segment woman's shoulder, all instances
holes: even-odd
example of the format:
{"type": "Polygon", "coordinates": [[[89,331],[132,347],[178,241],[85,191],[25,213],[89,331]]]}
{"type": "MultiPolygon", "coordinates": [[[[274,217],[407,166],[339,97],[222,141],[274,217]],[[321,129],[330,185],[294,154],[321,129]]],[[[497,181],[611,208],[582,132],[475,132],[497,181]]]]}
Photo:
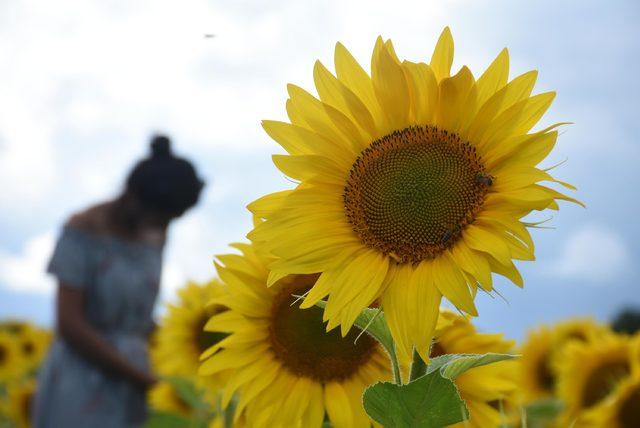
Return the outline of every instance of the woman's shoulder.
{"type": "Polygon", "coordinates": [[[65,228],[69,228],[87,234],[95,236],[99,236],[110,235],[109,231],[108,212],[112,204],[110,201],[92,206],[82,211],[75,213],[69,218],[65,224],[65,228]]]}

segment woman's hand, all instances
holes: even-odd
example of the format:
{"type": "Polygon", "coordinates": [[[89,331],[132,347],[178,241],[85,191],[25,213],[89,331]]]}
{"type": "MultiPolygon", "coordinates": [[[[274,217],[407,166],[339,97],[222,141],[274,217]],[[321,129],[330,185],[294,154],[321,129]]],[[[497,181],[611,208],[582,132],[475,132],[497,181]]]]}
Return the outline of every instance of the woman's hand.
{"type": "Polygon", "coordinates": [[[100,367],[106,372],[123,378],[145,391],[158,381],[153,375],[138,369],[128,361],[111,345],[99,333],[86,319],[84,313],[84,292],[80,289],[60,283],[58,288],[57,307],[57,313],[58,331],[68,344],[86,359],[100,367]]]}
{"type": "Polygon", "coordinates": [[[158,381],[156,377],[151,374],[143,372],[139,372],[136,376],[136,382],[135,380],[136,385],[144,391],[151,389],[158,381]]]}

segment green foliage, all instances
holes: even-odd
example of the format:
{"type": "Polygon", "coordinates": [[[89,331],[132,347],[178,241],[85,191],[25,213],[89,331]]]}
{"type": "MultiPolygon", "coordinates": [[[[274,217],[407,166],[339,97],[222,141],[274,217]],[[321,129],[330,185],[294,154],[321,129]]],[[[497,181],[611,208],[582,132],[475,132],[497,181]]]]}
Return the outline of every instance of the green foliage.
{"type": "Polygon", "coordinates": [[[172,385],[176,392],[179,398],[195,410],[204,409],[208,407],[206,403],[204,403],[200,393],[193,383],[186,379],[178,377],[167,377],[163,379],[172,385]]]}
{"type": "Polygon", "coordinates": [[[451,380],[444,377],[440,371],[436,370],[405,385],[399,385],[387,382],[379,382],[368,388],[365,392],[363,398],[365,410],[370,417],[386,427],[423,427],[428,428],[441,427],[462,421],[468,418],[468,411],[455,386],[451,380]]]}
{"type": "Polygon", "coordinates": [[[527,428],[543,428],[549,426],[550,423],[555,420],[562,410],[563,406],[561,401],[555,398],[549,398],[541,400],[528,404],[523,410],[527,428]]]}
{"type": "Polygon", "coordinates": [[[186,417],[169,412],[161,411],[156,411],[152,412],[142,428],[206,428],[211,420],[218,414],[222,414],[226,417],[224,410],[218,409],[212,409],[209,403],[205,402],[201,393],[192,382],[186,379],[178,377],[166,377],[161,379],[171,384],[179,398],[193,410],[190,417],[186,417]]]}
{"type": "MultiPolygon", "coordinates": [[[[437,428],[464,421],[469,418],[469,413],[453,381],[459,375],[473,368],[515,358],[517,356],[506,354],[455,354],[445,355],[432,359],[426,369],[426,373],[403,386],[395,350],[395,344],[381,309],[365,308],[354,322],[355,326],[375,338],[389,354],[394,372],[395,383],[379,382],[369,387],[363,395],[364,409],[371,418],[386,427],[414,427],[437,428]]],[[[320,301],[316,305],[325,309],[326,301],[320,301]]],[[[416,373],[424,373],[423,367],[417,368],[416,373]]]]}
{"type": "Polygon", "coordinates": [[[143,428],[190,428],[193,426],[191,421],[188,419],[173,413],[165,412],[152,412],[148,419],[143,426],[143,428]]]}
{"type": "Polygon", "coordinates": [[[432,359],[427,369],[427,374],[405,385],[401,385],[384,382],[380,382],[368,388],[365,392],[363,398],[365,410],[371,418],[387,427],[418,427],[433,428],[442,427],[465,420],[469,417],[469,413],[454,384],[453,379],[470,369],[500,361],[511,359],[516,356],[504,354],[451,354],[432,359]]]}
{"type": "Polygon", "coordinates": [[[508,354],[487,353],[485,354],[452,354],[444,355],[431,359],[430,363],[427,370],[427,374],[440,368],[443,376],[449,379],[454,379],[461,374],[473,368],[501,361],[517,358],[519,356],[508,354]]]}

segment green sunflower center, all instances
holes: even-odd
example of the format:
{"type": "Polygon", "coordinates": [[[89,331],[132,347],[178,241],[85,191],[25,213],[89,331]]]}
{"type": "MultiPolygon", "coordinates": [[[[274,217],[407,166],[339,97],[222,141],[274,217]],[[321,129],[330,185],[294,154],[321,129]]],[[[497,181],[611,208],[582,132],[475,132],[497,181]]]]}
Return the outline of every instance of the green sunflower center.
{"type": "Polygon", "coordinates": [[[322,321],[323,311],[317,307],[302,310],[294,303],[296,299],[293,295],[301,295],[311,288],[317,279],[317,275],[295,275],[292,283],[284,286],[274,300],[269,331],[271,344],[276,357],[284,367],[296,375],[311,378],[320,382],[326,382],[344,380],[354,375],[360,367],[369,361],[377,346],[373,338],[364,333],[355,343],[358,333],[358,329],[353,329],[343,338],[337,328],[326,333],[326,324],[322,321]]]}
{"type": "Polygon", "coordinates": [[[492,177],[486,173],[483,165],[473,146],[453,134],[431,126],[415,126],[396,131],[374,142],[362,152],[352,167],[343,196],[346,215],[354,230],[365,244],[393,257],[402,263],[415,262],[436,257],[456,241],[464,228],[474,220],[492,183],[492,177]]]}
{"type": "Polygon", "coordinates": [[[598,403],[608,395],[615,387],[618,382],[629,375],[630,371],[630,366],[628,361],[624,360],[608,361],[595,368],[592,373],[588,377],[583,390],[582,403],[585,408],[590,407],[598,403]]]}
{"type": "Polygon", "coordinates": [[[200,352],[201,353],[205,351],[209,348],[215,345],[228,336],[228,333],[220,332],[215,332],[205,331],[204,328],[210,317],[216,313],[222,312],[221,311],[214,311],[210,314],[204,314],[196,325],[196,335],[197,345],[200,352]]]}
{"type": "Polygon", "coordinates": [[[638,423],[640,420],[640,387],[636,387],[634,391],[623,400],[619,408],[619,420],[621,428],[632,428],[637,427],[638,423]]]}

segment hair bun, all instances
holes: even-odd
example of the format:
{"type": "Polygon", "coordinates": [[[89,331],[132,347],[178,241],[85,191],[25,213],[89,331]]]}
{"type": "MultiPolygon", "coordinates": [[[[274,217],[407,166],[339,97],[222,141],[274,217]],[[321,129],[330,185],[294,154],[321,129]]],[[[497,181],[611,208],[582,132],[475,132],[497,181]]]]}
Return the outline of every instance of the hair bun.
{"type": "Polygon", "coordinates": [[[152,158],[171,157],[172,156],[171,147],[171,143],[170,139],[166,136],[162,135],[157,135],[152,138],[150,146],[151,148],[152,158]]]}

